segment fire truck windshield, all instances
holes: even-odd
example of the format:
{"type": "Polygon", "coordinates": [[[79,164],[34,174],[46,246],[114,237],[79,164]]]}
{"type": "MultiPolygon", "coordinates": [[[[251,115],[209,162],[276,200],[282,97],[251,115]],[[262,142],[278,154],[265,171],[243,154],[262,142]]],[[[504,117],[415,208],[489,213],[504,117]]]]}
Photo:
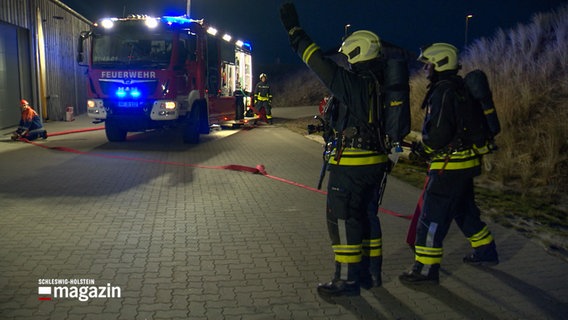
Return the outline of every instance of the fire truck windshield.
{"type": "Polygon", "coordinates": [[[94,68],[122,68],[126,65],[132,66],[143,69],[163,69],[167,68],[170,63],[172,52],[172,42],[173,34],[166,31],[155,30],[150,32],[141,28],[127,27],[122,28],[113,28],[112,32],[99,33],[94,36],[92,44],[92,63],[94,68]]]}

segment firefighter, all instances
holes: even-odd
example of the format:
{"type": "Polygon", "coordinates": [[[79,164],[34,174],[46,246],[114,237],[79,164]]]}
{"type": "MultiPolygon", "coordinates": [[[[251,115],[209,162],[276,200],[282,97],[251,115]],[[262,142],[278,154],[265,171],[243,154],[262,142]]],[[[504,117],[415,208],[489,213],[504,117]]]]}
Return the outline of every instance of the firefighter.
{"type": "Polygon", "coordinates": [[[256,84],[254,95],[255,99],[255,105],[258,116],[262,118],[266,117],[266,122],[272,125],[271,102],[272,96],[270,90],[270,86],[267,81],[267,76],[265,73],[261,73],[259,77],[261,81],[256,84]]]}
{"type": "Polygon", "coordinates": [[[40,118],[36,111],[30,106],[27,100],[22,99],[20,102],[21,113],[21,117],[18,129],[13,133],[11,139],[13,140],[17,140],[20,138],[24,138],[28,140],[34,140],[40,137],[47,140],[47,131],[44,129],[40,118]]]}
{"type": "Polygon", "coordinates": [[[387,153],[381,137],[383,134],[377,120],[378,100],[378,91],[377,80],[381,72],[379,60],[381,47],[379,37],[372,32],[364,30],[357,31],[347,37],[340,48],[340,52],[346,56],[352,71],[345,69],[333,60],[325,56],[322,51],[300,27],[297,13],[293,3],[284,3],[280,10],[281,20],[288,34],[292,47],[323,83],[340,102],[330,112],[331,124],[335,134],[332,140],[328,163],[329,177],[327,191],[326,217],[328,229],[335,258],[335,270],[332,280],[327,283],[320,283],[317,288],[319,294],[325,297],[334,296],[359,296],[361,287],[368,289],[381,284],[382,245],[380,224],[377,216],[378,200],[382,191],[381,187],[389,167],[387,153]],[[367,214],[367,210],[373,212],[373,217],[367,214]]]}
{"type": "Polygon", "coordinates": [[[425,188],[422,208],[416,230],[416,237],[414,245],[415,261],[410,271],[405,272],[399,276],[401,282],[407,284],[438,283],[440,266],[443,254],[443,241],[450,227],[451,221],[455,220],[462,233],[466,236],[473,248],[473,252],[463,258],[463,262],[474,265],[496,265],[499,261],[494,239],[486,224],[480,220],[480,212],[475,203],[473,178],[481,173],[481,156],[474,151],[472,146],[463,145],[458,147],[454,145],[456,128],[456,113],[460,111],[460,100],[453,84],[463,80],[458,75],[459,66],[457,49],[452,45],[444,43],[435,43],[422,48],[418,60],[424,63],[424,68],[427,78],[431,81],[422,107],[427,108],[422,131],[422,142],[417,151],[430,158],[427,184],[425,188]]]}

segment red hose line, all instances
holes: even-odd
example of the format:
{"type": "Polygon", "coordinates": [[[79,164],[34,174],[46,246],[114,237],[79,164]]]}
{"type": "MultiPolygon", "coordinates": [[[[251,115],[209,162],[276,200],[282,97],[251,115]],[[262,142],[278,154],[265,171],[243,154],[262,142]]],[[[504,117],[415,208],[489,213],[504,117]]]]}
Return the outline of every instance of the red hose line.
{"type": "MultiPolygon", "coordinates": [[[[324,195],[328,195],[326,191],[315,188],[289,180],[268,174],[264,165],[260,164],[253,168],[248,166],[233,164],[222,166],[209,166],[157,160],[145,159],[132,157],[100,154],[82,151],[65,147],[50,147],[28,140],[24,138],[20,138],[20,140],[39,147],[47,149],[72,153],[92,156],[110,159],[114,159],[152,163],[199,168],[205,169],[226,170],[238,171],[259,174],[271,179],[285,183],[324,195]]],[[[103,127],[95,127],[97,128],[92,128],[72,130],[57,132],[49,134],[48,136],[54,136],[99,130],[105,129],[103,127]]],[[[386,214],[406,219],[411,219],[413,215],[404,215],[381,207],[379,211],[386,214]]]]}

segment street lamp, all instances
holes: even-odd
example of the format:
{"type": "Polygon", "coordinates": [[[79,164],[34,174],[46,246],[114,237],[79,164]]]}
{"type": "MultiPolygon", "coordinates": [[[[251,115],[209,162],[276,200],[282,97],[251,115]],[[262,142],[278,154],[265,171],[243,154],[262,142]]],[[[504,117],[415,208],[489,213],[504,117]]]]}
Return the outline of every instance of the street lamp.
{"type": "Polygon", "coordinates": [[[469,19],[470,19],[474,16],[471,14],[467,14],[465,20],[465,32],[464,49],[467,46],[468,42],[468,33],[469,19]]]}

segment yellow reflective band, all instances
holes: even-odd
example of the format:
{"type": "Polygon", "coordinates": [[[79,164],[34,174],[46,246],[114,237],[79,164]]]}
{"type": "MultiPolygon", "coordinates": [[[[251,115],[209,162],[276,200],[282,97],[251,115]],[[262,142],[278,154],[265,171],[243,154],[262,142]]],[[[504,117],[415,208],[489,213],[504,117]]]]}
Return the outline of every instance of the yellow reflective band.
{"type": "Polygon", "coordinates": [[[302,55],[302,59],[307,65],[309,61],[309,60],[314,52],[318,50],[320,48],[314,43],[312,43],[305,49],[302,55]]]}
{"type": "Polygon", "coordinates": [[[382,239],[380,238],[376,239],[363,239],[362,241],[362,245],[365,246],[381,246],[382,244],[382,239]]]}
{"type": "Polygon", "coordinates": [[[374,257],[380,257],[382,254],[382,249],[380,248],[363,248],[362,250],[362,254],[363,256],[374,257]]]}
{"type": "Polygon", "coordinates": [[[415,246],[415,252],[416,254],[427,255],[435,256],[440,255],[440,256],[443,255],[443,248],[436,248],[419,246],[415,246]]]}
{"type": "Polygon", "coordinates": [[[403,101],[391,101],[390,104],[391,107],[399,106],[403,104],[403,101]]]}
{"type": "Polygon", "coordinates": [[[330,157],[329,163],[334,165],[351,166],[355,166],[370,165],[384,163],[388,162],[388,158],[385,154],[380,154],[374,151],[362,150],[363,149],[346,148],[342,154],[340,159],[337,162],[334,157],[330,157]]]}
{"type": "Polygon", "coordinates": [[[473,159],[468,161],[454,162],[453,163],[451,159],[446,163],[445,161],[433,160],[430,165],[430,170],[442,170],[440,169],[449,170],[456,170],[473,168],[481,165],[481,163],[479,159],[473,159]]]}
{"type": "Polygon", "coordinates": [[[335,261],[341,263],[360,263],[362,259],[362,257],[359,253],[359,255],[335,255],[335,261]]]}
{"type": "Polygon", "coordinates": [[[361,261],[362,254],[361,253],[361,245],[359,244],[357,245],[334,245],[332,246],[335,256],[335,261],[341,263],[357,263],[361,261]]]}
{"type": "Polygon", "coordinates": [[[357,245],[333,245],[332,247],[334,252],[348,253],[359,252],[361,249],[361,245],[359,244],[357,245]]]}
{"type": "Polygon", "coordinates": [[[433,248],[429,247],[415,246],[415,260],[423,264],[429,264],[427,265],[436,264],[440,264],[442,260],[443,254],[443,248],[433,248]]]}
{"type": "Polygon", "coordinates": [[[485,245],[489,244],[494,241],[494,239],[491,234],[486,225],[482,230],[472,236],[472,237],[468,238],[472,247],[475,248],[485,245]]]}
{"type": "Polygon", "coordinates": [[[442,258],[443,257],[432,257],[420,256],[416,255],[415,258],[416,261],[421,263],[425,265],[440,264],[441,264],[442,258]]]}
{"type": "Polygon", "coordinates": [[[481,161],[479,156],[471,149],[467,149],[469,150],[457,151],[449,155],[450,159],[446,159],[447,155],[439,155],[433,158],[430,165],[430,170],[456,170],[472,168],[476,167],[481,165],[481,161]]]}
{"type": "Polygon", "coordinates": [[[484,110],[484,114],[487,115],[491,114],[495,112],[495,108],[489,108],[491,109],[484,110]]]}
{"type": "Polygon", "coordinates": [[[258,96],[257,99],[260,101],[268,101],[269,99],[269,97],[258,96]]]}
{"type": "Polygon", "coordinates": [[[378,238],[380,239],[366,239],[362,240],[362,247],[363,255],[365,256],[374,257],[378,257],[382,255],[382,239],[378,238]]]}

